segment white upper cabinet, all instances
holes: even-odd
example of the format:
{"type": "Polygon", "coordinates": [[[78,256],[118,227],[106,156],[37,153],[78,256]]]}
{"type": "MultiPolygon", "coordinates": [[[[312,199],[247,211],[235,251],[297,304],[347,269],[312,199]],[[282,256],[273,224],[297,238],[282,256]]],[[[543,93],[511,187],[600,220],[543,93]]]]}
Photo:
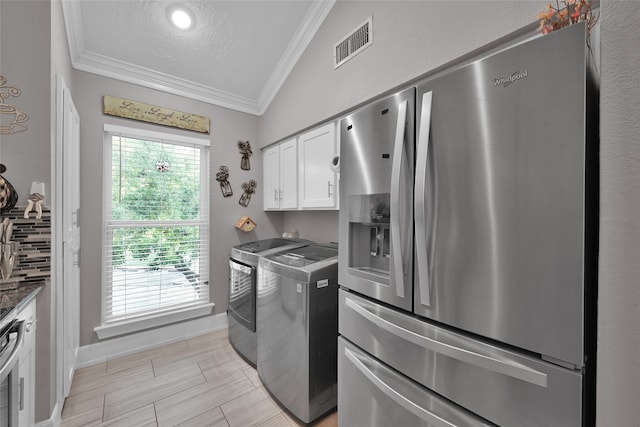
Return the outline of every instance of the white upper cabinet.
{"type": "Polygon", "coordinates": [[[331,122],[308,132],[301,134],[296,137],[263,149],[264,210],[321,210],[338,209],[338,174],[334,162],[339,154],[339,141],[336,134],[336,122],[331,122]]]}
{"type": "Polygon", "coordinates": [[[297,205],[297,172],[298,168],[297,159],[297,141],[295,138],[267,148],[263,152],[263,172],[264,194],[264,210],[296,209],[297,205]]]}
{"type": "Polygon", "coordinates": [[[315,129],[299,136],[298,144],[299,175],[298,188],[299,207],[305,209],[337,209],[338,193],[337,173],[332,167],[333,160],[338,154],[338,145],[336,140],[335,121],[315,129]]]}

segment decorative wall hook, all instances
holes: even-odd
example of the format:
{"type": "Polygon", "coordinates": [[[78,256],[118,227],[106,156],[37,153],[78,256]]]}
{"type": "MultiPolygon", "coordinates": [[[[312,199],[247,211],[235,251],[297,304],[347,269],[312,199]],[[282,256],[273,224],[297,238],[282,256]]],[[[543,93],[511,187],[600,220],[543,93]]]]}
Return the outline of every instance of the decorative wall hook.
{"type": "Polygon", "coordinates": [[[249,141],[243,141],[239,140],[237,144],[241,155],[241,166],[240,166],[242,170],[250,170],[250,161],[249,159],[252,154],[251,146],[249,141]]]}
{"type": "Polygon", "coordinates": [[[226,197],[233,195],[233,192],[230,184],[228,180],[229,176],[229,168],[223,165],[219,167],[219,171],[216,175],[216,179],[220,184],[220,186],[223,196],[226,197]]]}
{"type": "Polygon", "coordinates": [[[251,178],[248,182],[242,183],[242,188],[244,192],[239,200],[239,204],[244,207],[247,207],[251,199],[251,195],[254,193],[257,186],[257,182],[251,178]]]}
{"type": "Polygon", "coordinates": [[[6,103],[5,102],[10,96],[17,97],[21,94],[21,90],[16,87],[6,85],[7,80],[6,77],[0,75],[0,134],[10,134],[25,131],[29,128],[24,124],[29,118],[28,114],[21,111],[14,105],[6,103]]]}

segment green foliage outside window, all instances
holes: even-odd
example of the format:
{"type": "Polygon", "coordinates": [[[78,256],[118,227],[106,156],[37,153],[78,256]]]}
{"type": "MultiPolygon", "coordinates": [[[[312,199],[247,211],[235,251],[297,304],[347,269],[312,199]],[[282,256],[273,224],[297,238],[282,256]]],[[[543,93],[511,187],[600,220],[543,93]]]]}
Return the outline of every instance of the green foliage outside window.
{"type": "Polygon", "coordinates": [[[199,256],[200,228],[196,225],[181,224],[166,226],[145,224],[146,221],[198,221],[200,214],[200,152],[198,148],[114,136],[112,142],[112,219],[116,221],[140,221],[140,227],[115,227],[113,234],[112,264],[116,266],[136,264],[153,270],[162,267],[184,268],[199,256]]]}

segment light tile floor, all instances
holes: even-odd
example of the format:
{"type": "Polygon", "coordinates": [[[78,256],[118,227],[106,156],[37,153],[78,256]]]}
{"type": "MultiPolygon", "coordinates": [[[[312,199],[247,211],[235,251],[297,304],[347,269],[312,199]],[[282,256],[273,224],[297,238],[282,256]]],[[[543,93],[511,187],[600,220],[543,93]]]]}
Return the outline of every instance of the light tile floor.
{"type": "MultiPolygon", "coordinates": [[[[182,340],[163,346],[76,370],[69,397],[66,399],[62,414],[62,427],[88,426],[109,426],[138,427],[148,426],[287,427],[304,425],[297,421],[276,403],[264,388],[255,369],[238,356],[229,343],[226,329],[192,338],[182,340]]],[[[337,413],[334,412],[316,423],[315,427],[337,427],[337,413]]]]}

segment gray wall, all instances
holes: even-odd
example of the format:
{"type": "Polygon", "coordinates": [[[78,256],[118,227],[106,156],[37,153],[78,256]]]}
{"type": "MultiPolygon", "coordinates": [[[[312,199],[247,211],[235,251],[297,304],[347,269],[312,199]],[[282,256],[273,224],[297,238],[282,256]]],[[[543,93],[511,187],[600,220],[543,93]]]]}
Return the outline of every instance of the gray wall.
{"type": "MultiPolygon", "coordinates": [[[[265,114],[260,121],[260,138],[263,146],[338,114],[364,101],[531,22],[547,2],[462,2],[356,2],[339,0],[265,114]],[[334,72],[331,63],[332,44],[373,14],[374,45],[334,72]]],[[[601,0],[601,198],[598,327],[597,426],[637,426],[640,413],[640,284],[640,124],[640,86],[637,73],[640,68],[640,35],[640,1],[601,0]]],[[[314,226],[315,213],[291,213],[285,215],[285,229],[295,226],[302,229],[314,226]]]]}
{"type": "MultiPolygon", "coordinates": [[[[92,330],[99,318],[99,236],[90,230],[100,225],[100,196],[91,196],[92,190],[101,193],[101,184],[91,171],[102,169],[102,160],[93,158],[91,150],[101,153],[101,130],[100,97],[106,92],[212,116],[212,170],[223,163],[232,167],[232,183],[240,182],[239,160],[234,143],[242,137],[257,142],[250,174],[261,182],[261,160],[257,146],[269,144],[332,116],[530,22],[546,2],[338,2],[265,115],[258,120],[250,116],[78,72],[69,73],[63,51],[58,0],[50,9],[49,2],[0,1],[0,73],[24,91],[16,103],[31,115],[27,133],[0,137],[0,160],[10,166],[7,176],[23,196],[34,178],[48,182],[51,174],[51,70],[63,71],[81,114],[83,171],[83,225],[92,224],[83,239],[84,257],[82,302],[83,346],[94,341],[92,330]],[[331,67],[332,44],[373,13],[375,45],[336,71],[331,67]]],[[[638,308],[640,304],[640,219],[640,197],[640,149],[639,145],[640,89],[637,74],[640,64],[639,44],[640,2],[603,0],[601,23],[602,69],[601,102],[601,241],[599,283],[598,426],[634,426],[640,418],[640,322],[638,308]]],[[[309,239],[321,232],[316,219],[330,226],[336,217],[336,212],[262,213],[260,190],[247,211],[222,198],[212,178],[212,248],[212,277],[223,276],[214,281],[213,300],[219,313],[226,307],[226,254],[230,245],[291,229],[308,230],[309,239]],[[259,222],[255,233],[243,234],[232,226],[239,215],[248,214],[259,222]]],[[[49,418],[52,398],[51,384],[38,349],[37,419],[49,418]]],[[[43,315],[40,306],[53,306],[50,289],[38,298],[40,319],[56,319],[49,307],[43,315]]],[[[51,331],[51,325],[44,326],[38,325],[38,346],[42,338],[41,331],[51,331]]],[[[50,332],[44,338],[46,349],[51,347],[50,332]]]]}
{"type": "MultiPolygon", "coordinates": [[[[328,119],[338,117],[358,104],[418,77],[435,68],[531,23],[537,12],[543,9],[546,2],[474,1],[346,1],[338,0],[260,121],[260,142],[263,147],[328,119]],[[365,20],[373,15],[373,45],[337,69],[333,67],[333,45],[365,20]]],[[[322,242],[337,241],[337,212],[286,212],[284,218],[284,230],[298,229],[301,237],[322,242]]]]}
{"type": "Polygon", "coordinates": [[[545,1],[348,1],[338,0],[260,121],[260,146],[265,146],[340,113],[379,94],[398,86],[454,59],[533,22],[537,13],[544,9],[545,1]],[[333,47],[335,43],[365,21],[369,16],[373,16],[373,45],[337,69],[333,68],[333,47]]]}
{"type": "Polygon", "coordinates": [[[640,68],[640,34],[640,2],[603,0],[601,4],[601,176],[598,353],[598,426],[625,426],[638,425],[640,418],[640,236],[640,79],[638,75],[640,68]]]}
{"type": "Polygon", "coordinates": [[[230,247],[242,242],[271,237],[282,233],[282,213],[265,213],[262,209],[262,153],[257,147],[257,117],[185,98],[80,71],[74,71],[72,92],[81,120],[81,245],[82,249],[81,288],[81,346],[98,341],[92,329],[100,324],[101,292],[103,197],[103,127],[105,123],[191,136],[208,138],[211,142],[211,207],[210,283],[211,287],[211,301],[215,303],[215,313],[225,313],[227,308],[228,270],[227,260],[230,247]],[[211,134],[208,135],[103,115],[101,108],[104,94],[122,97],[146,103],[207,116],[211,119],[211,134]],[[240,139],[249,141],[255,144],[250,171],[241,171],[237,143],[240,139]],[[222,164],[230,167],[230,180],[234,193],[232,197],[224,198],[214,175],[222,164]],[[237,204],[242,191],[240,185],[251,178],[256,179],[258,183],[257,191],[247,209],[237,204]],[[233,226],[241,215],[248,215],[258,224],[255,230],[249,233],[242,232],[233,226]]]}
{"type": "MultiPolygon", "coordinates": [[[[51,115],[50,92],[50,48],[49,44],[51,24],[50,19],[51,8],[48,1],[2,1],[0,7],[1,20],[0,31],[0,73],[7,78],[7,85],[19,88],[22,92],[20,96],[8,98],[5,103],[14,105],[30,116],[26,124],[29,130],[9,135],[0,135],[0,160],[9,169],[2,175],[11,182],[19,194],[18,205],[25,206],[32,181],[46,182],[46,190],[50,190],[51,160],[51,137],[50,121],[51,115]]],[[[46,205],[51,204],[48,196],[45,200],[46,205]]]]}
{"type": "Polygon", "coordinates": [[[283,231],[298,231],[299,237],[320,243],[338,242],[338,210],[332,211],[288,211],[284,213],[283,231]]]}
{"type": "MultiPolygon", "coordinates": [[[[52,53],[50,44],[59,42],[52,19],[59,4],[46,1],[1,1],[0,6],[0,74],[6,77],[8,85],[18,87],[22,92],[18,98],[10,98],[4,101],[15,105],[30,116],[26,124],[29,130],[11,135],[0,135],[0,162],[6,165],[8,169],[4,176],[12,183],[19,195],[18,207],[25,207],[32,181],[46,182],[46,193],[45,205],[50,206],[53,199],[51,158],[53,138],[55,134],[53,123],[52,53]]],[[[50,283],[42,289],[37,298],[37,316],[39,320],[36,336],[36,420],[48,419],[55,405],[56,389],[55,283],[50,283]]]]}

